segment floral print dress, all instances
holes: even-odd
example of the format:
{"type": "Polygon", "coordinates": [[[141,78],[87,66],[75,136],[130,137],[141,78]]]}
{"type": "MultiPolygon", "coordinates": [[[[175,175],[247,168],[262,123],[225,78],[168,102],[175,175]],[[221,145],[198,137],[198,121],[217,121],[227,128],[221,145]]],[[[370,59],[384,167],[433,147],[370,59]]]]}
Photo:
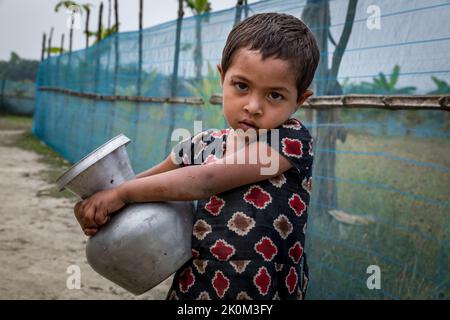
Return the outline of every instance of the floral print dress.
{"type": "MultiPolygon", "coordinates": [[[[311,189],[311,178],[313,158],[312,139],[308,131],[299,120],[291,118],[278,128],[278,149],[273,146],[271,135],[267,135],[267,143],[290,161],[293,167],[277,177],[239,187],[198,201],[193,223],[192,248],[192,258],[177,271],[167,297],[169,299],[225,299],[232,300],[251,299],[255,300],[278,299],[304,299],[308,281],[308,269],[304,250],[308,211],[311,189]]],[[[225,129],[220,131],[207,130],[177,144],[173,149],[171,155],[180,166],[201,165],[222,157],[230,129],[225,129]]]]}

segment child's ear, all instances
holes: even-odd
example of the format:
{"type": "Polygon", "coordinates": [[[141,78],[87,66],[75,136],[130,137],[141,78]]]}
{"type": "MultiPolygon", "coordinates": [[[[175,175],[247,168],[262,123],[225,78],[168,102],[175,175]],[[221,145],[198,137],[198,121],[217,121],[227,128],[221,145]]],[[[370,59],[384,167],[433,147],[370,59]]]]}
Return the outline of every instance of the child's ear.
{"type": "Polygon", "coordinates": [[[304,103],[306,99],[313,95],[313,91],[308,89],[306,89],[303,93],[303,94],[298,96],[297,101],[297,106],[296,110],[304,103]]]}
{"type": "Polygon", "coordinates": [[[224,80],[224,76],[223,71],[220,63],[219,65],[218,63],[217,68],[220,74],[221,78],[221,84],[223,85],[224,80]]]}

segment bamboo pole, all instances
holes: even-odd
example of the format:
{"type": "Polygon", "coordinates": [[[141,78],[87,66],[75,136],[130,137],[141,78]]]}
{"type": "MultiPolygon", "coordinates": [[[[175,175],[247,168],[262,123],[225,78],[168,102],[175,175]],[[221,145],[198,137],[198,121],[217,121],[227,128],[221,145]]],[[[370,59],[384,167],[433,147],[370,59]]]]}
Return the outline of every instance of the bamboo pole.
{"type": "MultiPolygon", "coordinates": [[[[404,96],[396,95],[392,96],[376,95],[358,95],[333,96],[322,96],[310,98],[306,100],[302,107],[306,109],[335,109],[339,108],[343,109],[358,108],[372,108],[388,110],[437,110],[450,111],[450,95],[418,95],[404,96]]],[[[216,94],[210,97],[209,103],[216,105],[222,105],[222,97],[220,94],[216,94]]]]}
{"type": "Polygon", "coordinates": [[[46,39],[46,33],[43,33],[42,43],[41,54],[41,61],[43,61],[45,57],[45,51],[46,47],[45,49],[46,39]]]}
{"type": "Polygon", "coordinates": [[[47,58],[49,58],[51,55],[51,47],[52,39],[54,30],[54,26],[53,28],[52,26],[49,34],[47,54],[47,58]]]}
{"type": "Polygon", "coordinates": [[[40,91],[56,92],[65,94],[94,100],[111,101],[123,101],[153,103],[170,103],[179,104],[200,105],[204,104],[203,98],[189,97],[153,97],[133,96],[111,95],[104,95],[96,93],[89,93],[66,89],[58,87],[41,86],[37,88],[40,91]]]}

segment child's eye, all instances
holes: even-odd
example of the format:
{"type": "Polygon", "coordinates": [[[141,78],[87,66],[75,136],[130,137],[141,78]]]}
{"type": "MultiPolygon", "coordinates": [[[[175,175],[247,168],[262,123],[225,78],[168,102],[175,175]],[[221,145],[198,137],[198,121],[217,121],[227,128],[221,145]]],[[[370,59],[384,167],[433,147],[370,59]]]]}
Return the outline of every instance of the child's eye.
{"type": "Polygon", "coordinates": [[[235,82],[234,84],[235,88],[239,91],[246,91],[248,87],[247,86],[247,85],[241,82],[235,82]]]}
{"type": "Polygon", "coordinates": [[[283,99],[283,96],[276,92],[271,92],[270,95],[269,95],[272,100],[278,101],[283,99]]]}

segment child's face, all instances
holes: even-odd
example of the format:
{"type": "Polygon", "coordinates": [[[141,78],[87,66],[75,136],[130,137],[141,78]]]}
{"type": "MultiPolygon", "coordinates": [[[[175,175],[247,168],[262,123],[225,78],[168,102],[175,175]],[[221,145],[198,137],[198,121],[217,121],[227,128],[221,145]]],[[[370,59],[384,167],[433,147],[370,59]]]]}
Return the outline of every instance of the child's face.
{"type": "Polygon", "coordinates": [[[249,129],[273,129],[285,122],[312,93],[310,89],[298,96],[295,75],[288,61],[271,58],[263,60],[259,51],[252,51],[242,48],[237,51],[230,66],[224,75],[220,65],[218,67],[222,79],[224,116],[233,129],[241,129],[245,131],[249,129]]]}

